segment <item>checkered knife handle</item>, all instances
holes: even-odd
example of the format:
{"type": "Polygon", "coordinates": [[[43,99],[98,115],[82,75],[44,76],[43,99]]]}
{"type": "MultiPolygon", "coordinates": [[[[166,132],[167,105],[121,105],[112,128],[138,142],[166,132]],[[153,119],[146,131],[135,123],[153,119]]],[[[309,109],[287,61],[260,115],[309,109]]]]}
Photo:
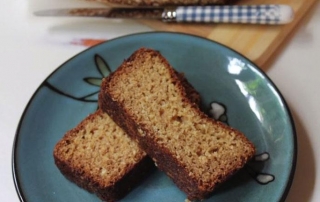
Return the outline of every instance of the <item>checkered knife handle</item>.
{"type": "Polygon", "coordinates": [[[180,6],[173,10],[166,10],[165,12],[167,16],[166,17],[164,13],[163,19],[166,21],[187,22],[221,23],[240,23],[263,24],[282,24],[289,23],[293,19],[294,13],[291,7],[286,5],[226,5],[224,6],[180,6]]]}

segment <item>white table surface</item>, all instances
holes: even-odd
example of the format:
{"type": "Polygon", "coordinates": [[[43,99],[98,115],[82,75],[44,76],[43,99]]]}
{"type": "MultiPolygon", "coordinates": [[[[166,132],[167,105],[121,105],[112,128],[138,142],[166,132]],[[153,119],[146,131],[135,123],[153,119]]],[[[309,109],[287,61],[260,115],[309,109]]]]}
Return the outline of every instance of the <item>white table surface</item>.
{"type": "MultiPolygon", "coordinates": [[[[60,18],[37,18],[32,15],[33,11],[44,8],[65,7],[77,5],[82,6],[88,5],[88,3],[77,0],[12,0],[0,2],[0,99],[0,127],[1,131],[0,150],[0,201],[7,202],[19,201],[15,189],[12,177],[11,159],[12,147],[17,126],[26,104],[42,81],[56,68],[68,59],[86,48],[80,45],[74,45],[71,43],[84,38],[108,39],[127,34],[148,31],[152,30],[131,20],[82,19],[60,18]]],[[[280,90],[288,103],[294,118],[296,126],[298,143],[298,157],[296,171],[292,186],[286,201],[292,202],[320,201],[320,143],[320,60],[320,3],[317,3],[313,13],[304,21],[287,45],[283,48],[274,62],[266,71],[267,75],[271,78],[280,90]]],[[[95,6],[93,2],[89,6],[95,6]]]]}

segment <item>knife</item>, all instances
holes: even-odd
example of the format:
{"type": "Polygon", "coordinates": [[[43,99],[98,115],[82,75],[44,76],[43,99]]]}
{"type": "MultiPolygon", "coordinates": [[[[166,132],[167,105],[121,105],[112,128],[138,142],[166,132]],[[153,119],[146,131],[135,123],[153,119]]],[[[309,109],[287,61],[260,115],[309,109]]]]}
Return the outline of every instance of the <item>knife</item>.
{"type": "Polygon", "coordinates": [[[179,22],[214,23],[238,23],[261,24],[285,24],[291,22],[294,16],[293,10],[289,5],[272,4],[268,5],[234,5],[212,6],[181,6],[164,8],[158,7],[135,7],[113,8],[109,7],[103,8],[79,8],[61,9],[41,10],[33,13],[37,16],[73,16],[94,17],[117,18],[155,19],[159,19],[165,22],[179,22]]]}

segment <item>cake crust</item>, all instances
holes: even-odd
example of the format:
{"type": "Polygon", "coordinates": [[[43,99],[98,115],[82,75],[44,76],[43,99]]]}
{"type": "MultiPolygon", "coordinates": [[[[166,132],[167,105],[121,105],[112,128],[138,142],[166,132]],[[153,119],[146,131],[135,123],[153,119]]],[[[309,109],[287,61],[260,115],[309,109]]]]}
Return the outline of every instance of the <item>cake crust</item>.
{"type": "MultiPolygon", "coordinates": [[[[212,119],[203,113],[195,103],[189,101],[186,97],[187,93],[181,82],[168,62],[159,52],[149,49],[141,48],[134,53],[112,74],[103,80],[99,97],[101,109],[109,114],[117,124],[125,130],[127,134],[137,141],[142,149],[155,161],[159,169],[164,171],[176,184],[179,188],[185,192],[190,200],[206,198],[215,188],[245,165],[254,155],[255,149],[252,143],[240,132],[230,127],[212,119]],[[135,94],[149,94],[142,90],[137,92],[133,89],[139,89],[139,85],[148,85],[142,78],[150,79],[143,76],[135,83],[133,72],[136,77],[137,71],[141,71],[141,75],[150,70],[148,68],[163,71],[166,79],[159,81],[159,85],[168,85],[160,88],[173,89],[174,95],[168,99],[180,100],[170,102],[172,105],[178,103],[178,108],[194,115],[194,117],[206,126],[218,131],[215,133],[225,133],[224,136],[212,134],[214,138],[210,136],[203,138],[211,143],[208,145],[205,141],[193,142],[202,137],[199,134],[191,135],[195,128],[202,125],[186,120],[182,120],[189,115],[167,115],[173,118],[170,123],[166,122],[164,125],[169,124],[167,132],[161,132],[163,126],[151,121],[153,116],[161,123],[161,118],[156,118],[157,114],[151,114],[155,110],[148,111],[148,103],[143,102],[146,106],[135,107],[130,105],[131,102],[137,105],[135,94]],[[181,128],[171,125],[182,123],[192,124],[190,130],[180,134],[181,128]],[[133,93],[123,92],[127,96],[122,96],[116,92],[123,90],[121,86],[122,82],[133,87],[129,89],[133,93]],[[202,151],[206,148],[201,146],[193,147],[192,144],[202,144],[210,147],[208,151],[202,151]],[[185,149],[191,149],[191,158],[181,157],[181,155],[189,155],[188,151],[182,151],[185,149]],[[180,140],[171,140],[175,138],[185,138],[184,145],[181,146],[180,140]],[[223,138],[227,140],[234,139],[234,142],[223,143],[223,138]],[[146,109],[145,115],[136,115],[143,112],[146,109]],[[218,144],[213,141],[216,137],[218,144]],[[171,128],[173,132],[168,134],[171,128]],[[148,60],[157,61],[153,63],[148,60]],[[157,69],[157,65],[162,66],[157,69]],[[147,119],[153,123],[148,123],[147,119]],[[176,145],[177,149],[173,149],[176,145]],[[237,150],[233,154],[233,150],[237,150]]],[[[154,102],[160,101],[161,93],[153,97],[154,102]]],[[[151,103],[149,107],[162,108],[155,104],[151,106],[151,103]]],[[[153,70],[147,73],[152,74],[153,70]]],[[[170,113],[176,113],[174,110],[170,113]]]]}
{"type": "MultiPolygon", "coordinates": [[[[133,147],[132,152],[136,151],[138,153],[130,155],[128,158],[133,158],[133,160],[128,160],[122,157],[125,164],[124,166],[114,165],[116,170],[119,166],[119,171],[114,172],[108,176],[101,175],[102,169],[108,168],[109,160],[111,161],[114,159],[103,159],[104,157],[99,154],[98,150],[84,150],[81,146],[85,145],[89,147],[87,143],[91,140],[83,140],[84,134],[86,130],[93,129],[88,127],[88,124],[91,124],[98,119],[106,119],[106,114],[100,110],[98,110],[86,118],[74,128],[66,133],[64,137],[56,144],[53,154],[55,163],[61,172],[65,177],[79,186],[95,194],[104,201],[116,201],[122,198],[132,189],[147,177],[155,168],[153,161],[134,143],[130,143],[127,137],[123,142],[127,142],[127,146],[133,147]],[[100,162],[95,162],[97,158],[101,158],[100,162]]],[[[105,139],[101,138],[101,144],[105,143],[107,148],[108,138],[105,139]]],[[[103,153],[106,148],[102,148],[103,153]]],[[[111,130],[108,134],[104,135],[110,135],[111,130]]],[[[95,144],[96,140],[91,143],[95,144]]],[[[89,134],[95,136],[96,134],[89,134]]],[[[117,138],[123,138],[122,136],[117,138]]]]}
{"type": "MultiPolygon", "coordinates": [[[[122,198],[148,176],[155,168],[154,163],[147,155],[144,151],[140,149],[136,142],[132,141],[116,123],[105,113],[101,110],[98,110],[87,117],[74,128],[67,132],[59,142],[55,146],[53,153],[55,163],[61,172],[65,177],[79,186],[95,194],[104,201],[116,201],[122,198]]],[[[185,88],[188,94],[188,98],[196,104],[200,104],[200,96],[192,86],[185,78],[183,74],[175,72],[185,88]]]]}

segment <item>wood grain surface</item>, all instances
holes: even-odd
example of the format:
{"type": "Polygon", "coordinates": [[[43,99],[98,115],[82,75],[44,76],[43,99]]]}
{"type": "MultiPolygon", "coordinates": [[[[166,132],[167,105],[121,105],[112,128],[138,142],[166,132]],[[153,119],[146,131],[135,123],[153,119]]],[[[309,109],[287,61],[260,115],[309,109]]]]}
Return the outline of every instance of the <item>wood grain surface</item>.
{"type": "Polygon", "coordinates": [[[198,35],[223,44],[239,52],[261,67],[265,65],[272,56],[280,47],[291,32],[295,30],[295,28],[301,20],[311,9],[317,0],[240,0],[238,4],[284,4],[289,5],[293,8],[295,15],[294,19],[291,23],[284,25],[271,25],[227,24],[193,24],[164,23],[160,21],[145,20],[141,20],[141,22],[158,31],[164,31],[179,32],[198,35]]]}

